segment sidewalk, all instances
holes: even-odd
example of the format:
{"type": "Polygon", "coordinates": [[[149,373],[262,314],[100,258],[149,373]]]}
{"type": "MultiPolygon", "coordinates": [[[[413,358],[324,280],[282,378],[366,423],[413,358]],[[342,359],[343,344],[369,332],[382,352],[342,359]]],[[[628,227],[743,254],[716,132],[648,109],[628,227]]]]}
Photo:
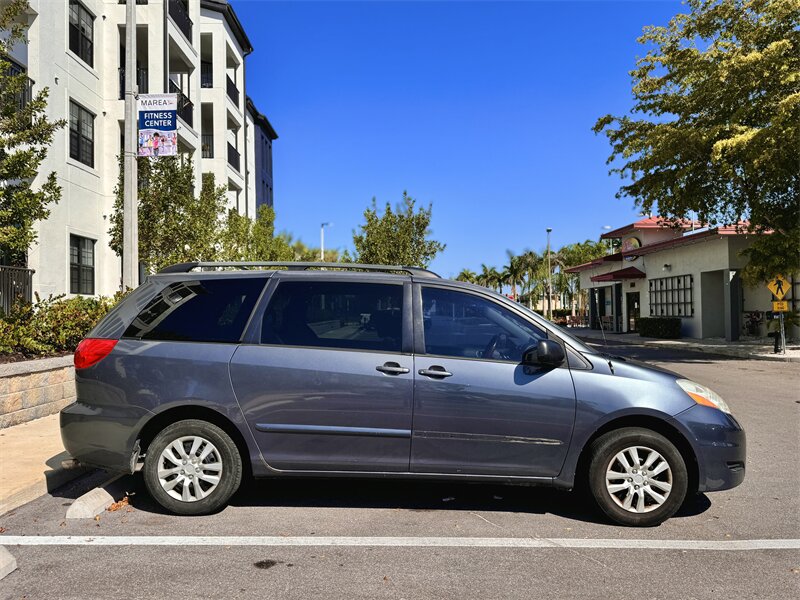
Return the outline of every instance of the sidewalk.
{"type": "MultiPolygon", "coordinates": [[[[719,338],[699,339],[686,339],[670,340],[642,337],[637,333],[613,333],[605,332],[605,339],[611,342],[638,345],[681,349],[704,352],[750,359],[800,363],[800,343],[787,343],[786,354],[773,354],[774,342],[770,339],[768,343],[761,340],[729,342],[719,338]]],[[[603,342],[603,332],[584,327],[567,328],[568,332],[582,340],[595,344],[603,342]]]]}
{"type": "Polygon", "coordinates": [[[11,427],[0,429],[0,516],[5,513],[61,486],[87,472],[86,468],[66,470],[61,467],[61,461],[70,458],[62,444],[59,426],[59,415],[55,414],[11,427]]]}

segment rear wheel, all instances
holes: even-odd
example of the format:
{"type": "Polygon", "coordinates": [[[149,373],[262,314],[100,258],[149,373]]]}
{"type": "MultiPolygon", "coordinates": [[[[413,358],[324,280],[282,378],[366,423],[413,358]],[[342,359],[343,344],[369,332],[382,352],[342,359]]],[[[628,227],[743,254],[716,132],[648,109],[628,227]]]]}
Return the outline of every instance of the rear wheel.
{"type": "Polygon", "coordinates": [[[590,449],[589,486],[593,498],[603,512],[617,523],[632,526],[653,526],[661,523],[673,515],[680,508],[687,494],[688,474],[684,459],[675,446],[665,437],[651,430],[640,428],[624,428],[607,433],[596,440],[590,449]]]}
{"type": "Polygon", "coordinates": [[[183,420],[168,426],[155,437],[148,447],[144,468],[144,480],[150,494],[161,506],[174,513],[182,515],[197,515],[211,513],[225,505],[238,488],[242,477],[242,461],[237,446],[227,433],[215,425],[201,420],[183,420]]]}

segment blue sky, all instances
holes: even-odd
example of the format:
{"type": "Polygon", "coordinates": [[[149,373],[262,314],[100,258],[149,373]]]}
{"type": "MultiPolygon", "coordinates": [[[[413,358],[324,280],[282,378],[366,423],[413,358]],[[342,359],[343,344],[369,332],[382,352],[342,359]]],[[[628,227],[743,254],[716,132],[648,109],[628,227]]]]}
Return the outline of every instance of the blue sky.
{"type": "Polygon", "coordinates": [[[607,175],[608,142],[590,131],[596,119],[606,113],[623,114],[632,104],[629,73],[644,50],[635,40],[645,24],[664,24],[683,7],[676,1],[564,1],[472,2],[377,1],[337,2],[234,0],[233,4],[256,50],[247,59],[247,91],[281,136],[274,144],[275,204],[278,228],[318,246],[320,222],[334,223],[326,232],[326,247],[352,248],[352,235],[371,199],[396,204],[405,190],[423,204],[433,202],[433,234],[448,247],[430,266],[444,276],[455,276],[463,267],[479,270],[481,262],[500,267],[506,262],[506,250],[545,249],[547,227],[552,227],[553,247],[600,236],[604,225],[620,226],[638,218],[630,200],[614,198],[620,179],[607,175]]]}

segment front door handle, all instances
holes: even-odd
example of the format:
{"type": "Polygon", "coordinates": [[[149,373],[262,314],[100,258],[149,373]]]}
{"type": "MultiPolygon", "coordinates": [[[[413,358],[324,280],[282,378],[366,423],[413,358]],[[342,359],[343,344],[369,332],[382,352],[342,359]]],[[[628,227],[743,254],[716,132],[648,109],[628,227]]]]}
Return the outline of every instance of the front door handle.
{"type": "Polygon", "coordinates": [[[452,376],[453,374],[444,369],[444,367],[438,365],[434,365],[427,369],[421,369],[417,372],[421,375],[433,378],[444,378],[452,376]]]}
{"type": "Polygon", "coordinates": [[[394,362],[387,362],[383,365],[377,366],[376,370],[387,374],[394,375],[405,374],[410,372],[410,368],[401,367],[398,363],[394,362]]]}

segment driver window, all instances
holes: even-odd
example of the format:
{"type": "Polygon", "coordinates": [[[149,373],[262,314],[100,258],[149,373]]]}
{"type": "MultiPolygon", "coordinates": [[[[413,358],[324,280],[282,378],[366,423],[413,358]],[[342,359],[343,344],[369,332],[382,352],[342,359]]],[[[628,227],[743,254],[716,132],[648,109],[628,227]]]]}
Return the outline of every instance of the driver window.
{"type": "Polygon", "coordinates": [[[545,332],[496,303],[471,294],[435,288],[423,287],[422,294],[425,349],[427,354],[460,358],[474,358],[520,362],[524,351],[546,337],[545,332]]]}

